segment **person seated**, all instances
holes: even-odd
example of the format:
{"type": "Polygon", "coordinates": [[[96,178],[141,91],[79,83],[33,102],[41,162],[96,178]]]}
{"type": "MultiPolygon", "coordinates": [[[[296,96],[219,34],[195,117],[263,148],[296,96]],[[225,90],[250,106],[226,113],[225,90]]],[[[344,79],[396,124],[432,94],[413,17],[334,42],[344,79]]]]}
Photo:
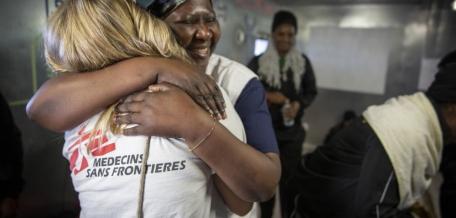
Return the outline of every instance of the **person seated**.
{"type": "MultiPolygon", "coordinates": [[[[412,217],[412,207],[422,196],[427,190],[434,175],[438,173],[440,168],[446,169],[448,162],[442,160],[442,152],[445,158],[445,149],[453,146],[456,141],[456,57],[454,52],[441,60],[439,64],[439,70],[427,91],[393,98],[381,105],[372,106],[363,112],[361,117],[355,119],[351,125],[343,129],[326,144],[319,147],[312,153],[304,157],[299,165],[297,175],[294,179],[299,183],[300,192],[295,210],[295,217],[318,218],[327,217],[348,218],[390,217],[412,217]]],[[[443,187],[442,193],[455,189],[454,184],[443,187]]]]}

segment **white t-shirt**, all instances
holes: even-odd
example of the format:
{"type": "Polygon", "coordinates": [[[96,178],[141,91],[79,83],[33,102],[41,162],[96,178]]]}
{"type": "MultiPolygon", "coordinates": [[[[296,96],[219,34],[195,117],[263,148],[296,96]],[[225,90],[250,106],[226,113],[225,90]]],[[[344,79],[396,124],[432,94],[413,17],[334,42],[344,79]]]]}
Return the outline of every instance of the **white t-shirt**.
{"type": "MultiPolygon", "coordinates": [[[[89,217],[117,217],[121,218],[136,217],[140,183],[140,172],[144,149],[147,143],[147,137],[143,136],[132,137],[95,134],[95,136],[90,136],[100,115],[100,113],[65,134],[65,143],[62,154],[69,160],[72,180],[75,188],[78,193],[81,206],[80,218],[89,217]],[[96,144],[97,140],[101,142],[101,145],[96,144]],[[89,141],[93,142],[88,145],[89,141]]],[[[212,170],[201,160],[190,151],[187,145],[180,140],[156,137],[151,138],[144,198],[144,217],[183,217],[206,218],[217,217],[212,205],[213,196],[217,193],[212,181],[212,170]]],[[[245,142],[245,133],[242,123],[226,93],[222,90],[226,104],[227,119],[219,121],[236,137],[245,142]]]]}

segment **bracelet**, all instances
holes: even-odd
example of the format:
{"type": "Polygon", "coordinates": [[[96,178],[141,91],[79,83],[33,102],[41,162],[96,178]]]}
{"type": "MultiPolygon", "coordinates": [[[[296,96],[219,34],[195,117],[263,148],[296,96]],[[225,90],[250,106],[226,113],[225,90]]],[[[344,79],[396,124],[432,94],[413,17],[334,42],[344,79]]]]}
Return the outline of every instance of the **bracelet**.
{"type": "Polygon", "coordinates": [[[216,119],[213,119],[213,124],[211,128],[205,137],[200,140],[196,145],[189,149],[192,152],[196,149],[205,141],[211,136],[215,128],[216,124],[216,119]]]}

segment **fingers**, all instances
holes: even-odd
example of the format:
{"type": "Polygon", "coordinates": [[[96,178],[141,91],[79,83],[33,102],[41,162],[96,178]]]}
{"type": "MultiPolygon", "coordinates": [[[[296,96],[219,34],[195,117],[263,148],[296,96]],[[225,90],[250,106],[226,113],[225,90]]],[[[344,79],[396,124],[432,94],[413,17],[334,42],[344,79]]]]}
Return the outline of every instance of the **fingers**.
{"type": "Polygon", "coordinates": [[[212,96],[207,97],[211,99],[207,99],[205,100],[209,102],[213,105],[211,106],[216,108],[215,112],[214,117],[215,118],[219,120],[221,120],[225,118],[226,117],[225,113],[224,108],[220,108],[217,103],[217,98],[219,98],[215,95],[210,95],[212,96]]]}
{"type": "Polygon", "coordinates": [[[142,106],[140,103],[145,101],[148,96],[152,93],[162,92],[167,91],[173,88],[173,86],[167,83],[161,83],[163,84],[158,84],[150,85],[146,90],[139,93],[133,94],[129,96],[122,101],[120,103],[118,107],[117,105],[117,111],[120,112],[139,112],[139,111],[142,106]]]}
{"type": "Polygon", "coordinates": [[[223,119],[227,118],[226,117],[226,113],[225,111],[226,105],[223,96],[223,95],[218,85],[214,85],[209,87],[212,93],[215,93],[212,97],[219,112],[223,119]]]}
{"type": "Polygon", "coordinates": [[[208,76],[206,75],[205,75],[208,82],[197,88],[199,92],[202,97],[201,101],[204,101],[200,104],[204,106],[202,107],[208,108],[209,113],[213,114],[214,117],[220,120],[224,118],[224,109],[223,104],[224,104],[223,97],[221,91],[217,88],[215,87],[218,87],[214,80],[208,76]]]}
{"type": "Polygon", "coordinates": [[[157,92],[166,91],[170,90],[173,86],[171,84],[164,82],[163,83],[155,84],[149,86],[147,92],[151,92],[152,93],[157,92]]]}
{"type": "Polygon", "coordinates": [[[137,102],[144,101],[148,94],[163,91],[167,91],[174,87],[168,83],[162,83],[158,84],[151,85],[144,91],[138,92],[130,95],[126,97],[123,101],[123,103],[133,102],[137,102]]]}
{"type": "Polygon", "coordinates": [[[220,112],[216,104],[214,99],[214,95],[210,94],[206,94],[208,95],[203,96],[204,102],[203,104],[207,105],[210,109],[210,112],[213,117],[219,120],[223,119],[221,115],[221,110],[220,112]]]}
{"type": "Polygon", "coordinates": [[[202,95],[198,95],[196,98],[197,103],[207,111],[212,116],[214,115],[214,111],[212,109],[208,104],[206,101],[205,97],[202,95]]]}
{"type": "Polygon", "coordinates": [[[141,92],[137,93],[127,96],[123,102],[123,103],[136,102],[144,101],[145,97],[147,93],[145,92],[141,92]]]}
{"type": "Polygon", "coordinates": [[[141,112],[141,111],[144,107],[144,102],[140,101],[142,102],[131,101],[133,102],[126,102],[122,103],[117,106],[116,111],[118,113],[137,113],[141,112]]]}
{"type": "Polygon", "coordinates": [[[123,129],[123,130],[122,134],[128,136],[145,135],[145,131],[144,127],[139,125],[140,126],[137,126],[129,128],[123,129]]]}
{"type": "Polygon", "coordinates": [[[114,120],[116,124],[120,125],[125,124],[142,124],[142,119],[140,118],[140,114],[136,113],[125,113],[123,114],[119,114],[115,115],[115,116],[114,120]]]}
{"type": "Polygon", "coordinates": [[[198,92],[197,98],[197,102],[207,111],[212,115],[216,113],[214,112],[218,109],[212,105],[208,100],[210,96],[210,93],[206,86],[203,83],[203,85],[195,87],[198,92]]]}

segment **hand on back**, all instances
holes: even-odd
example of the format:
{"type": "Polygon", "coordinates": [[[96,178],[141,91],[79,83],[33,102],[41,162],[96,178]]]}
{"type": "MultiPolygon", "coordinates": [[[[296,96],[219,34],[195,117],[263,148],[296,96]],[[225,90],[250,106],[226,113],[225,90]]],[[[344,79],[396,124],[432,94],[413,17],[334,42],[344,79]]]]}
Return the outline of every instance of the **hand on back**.
{"type": "Polygon", "coordinates": [[[125,135],[140,135],[179,138],[189,139],[193,137],[195,131],[198,131],[199,126],[204,124],[212,119],[209,114],[198,106],[184,91],[173,85],[166,83],[159,84],[150,86],[148,90],[128,96],[122,103],[118,105],[115,120],[116,124],[137,124],[137,126],[123,130],[125,135]]]}
{"type": "Polygon", "coordinates": [[[164,73],[158,74],[157,83],[166,82],[177,86],[186,92],[198,104],[210,113],[221,119],[226,117],[225,110],[225,104],[222,93],[219,88],[214,79],[208,75],[207,75],[195,66],[176,60],[168,59],[170,62],[168,68],[164,69],[164,73]]]}

